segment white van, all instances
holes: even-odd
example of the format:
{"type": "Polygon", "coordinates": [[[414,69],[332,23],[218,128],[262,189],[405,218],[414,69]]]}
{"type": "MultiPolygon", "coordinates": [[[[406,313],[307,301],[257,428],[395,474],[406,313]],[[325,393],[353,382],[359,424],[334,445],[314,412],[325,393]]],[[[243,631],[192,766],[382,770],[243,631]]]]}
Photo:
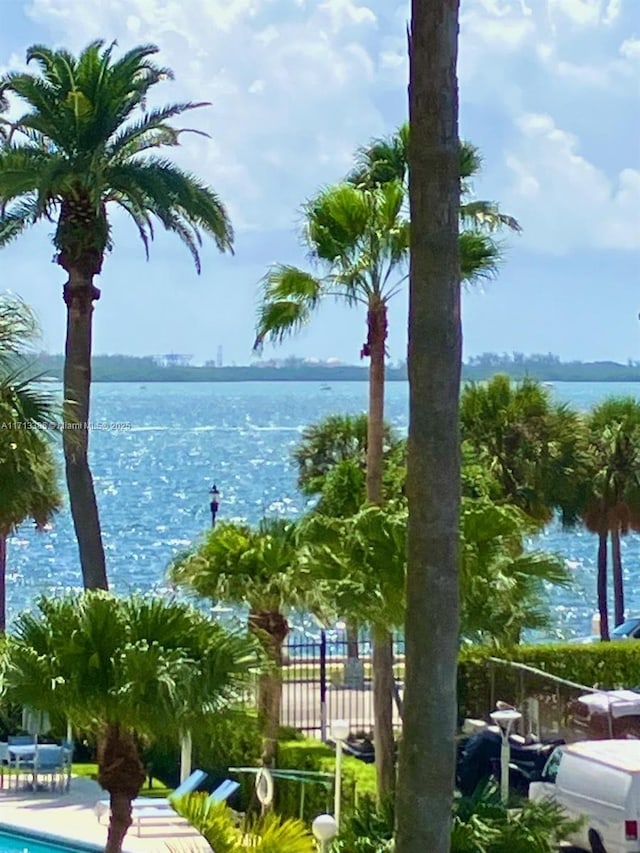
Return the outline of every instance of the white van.
{"type": "Polygon", "coordinates": [[[588,740],[558,747],[550,757],[544,769],[542,781],[530,783],[529,798],[535,801],[550,797],[561,805],[571,818],[584,818],[583,828],[568,840],[573,844],[593,853],[640,853],[640,740],[588,740]]]}

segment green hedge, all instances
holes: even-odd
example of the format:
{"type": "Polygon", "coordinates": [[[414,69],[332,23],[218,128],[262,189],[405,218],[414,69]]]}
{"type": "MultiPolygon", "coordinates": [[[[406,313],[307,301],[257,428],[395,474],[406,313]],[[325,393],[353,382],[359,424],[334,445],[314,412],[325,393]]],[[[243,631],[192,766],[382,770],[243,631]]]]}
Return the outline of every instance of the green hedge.
{"type": "MultiPolygon", "coordinates": [[[[278,748],[278,767],[284,769],[307,770],[335,774],[335,752],[320,741],[309,739],[295,739],[280,742],[278,748]]],[[[357,798],[366,795],[376,795],[375,766],[367,764],[349,756],[344,756],[342,766],[342,808],[345,813],[353,811],[357,798]]],[[[304,811],[304,818],[309,821],[319,814],[333,811],[333,786],[328,792],[322,784],[310,784],[305,786],[304,811]]],[[[300,810],[300,783],[282,780],[276,780],[275,786],[277,811],[285,816],[298,817],[300,810]]]]}
{"type": "Polygon", "coordinates": [[[559,688],[551,681],[489,660],[491,656],[524,664],[561,678],[589,687],[597,687],[602,689],[629,688],[640,686],[640,641],[617,641],[609,643],[596,643],[592,645],[566,644],[519,646],[500,651],[475,647],[464,650],[460,655],[458,673],[458,700],[460,717],[486,717],[497,699],[517,704],[526,696],[536,695],[552,697],[558,694],[579,693],[579,689],[559,688]]]}

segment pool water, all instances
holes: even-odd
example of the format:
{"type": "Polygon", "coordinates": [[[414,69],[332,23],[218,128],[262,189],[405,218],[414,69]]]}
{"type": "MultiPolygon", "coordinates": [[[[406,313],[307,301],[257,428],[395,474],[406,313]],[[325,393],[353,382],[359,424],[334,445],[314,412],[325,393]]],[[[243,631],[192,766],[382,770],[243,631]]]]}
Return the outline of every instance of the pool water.
{"type": "Polygon", "coordinates": [[[82,850],[84,851],[92,849],[97,850],[100,848],[94,848],[62,845],[32,836],[24,835],[6,830],[0,830],[0,853],[75,853],[82,850]]]}

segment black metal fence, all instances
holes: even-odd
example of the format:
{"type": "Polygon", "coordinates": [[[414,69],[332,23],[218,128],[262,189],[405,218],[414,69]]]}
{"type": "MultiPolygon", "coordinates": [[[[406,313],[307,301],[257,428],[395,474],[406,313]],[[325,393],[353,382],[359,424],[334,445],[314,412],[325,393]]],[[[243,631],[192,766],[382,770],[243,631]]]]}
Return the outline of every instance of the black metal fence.
{"type": "MultiPolygon", "coordinates": [[[[373,728],[372,659],[372,646],[370,637],[360,635],[356,647],[345,636],[322,631],[317,638],[291,639],[286,646],[283,674],[283,693],[281,724],[315,734],[325,741],[328,737],[331,721],[339,719],[348,721],[352,732],[371,732],[373,728]]],[[[394,724],[397,729],[401,727],[399,708],[402,699],[404,678],[404,639],[400,637],[394,639],[394,671],[396,683],[396,694],[394,706],[394,724]]]]}

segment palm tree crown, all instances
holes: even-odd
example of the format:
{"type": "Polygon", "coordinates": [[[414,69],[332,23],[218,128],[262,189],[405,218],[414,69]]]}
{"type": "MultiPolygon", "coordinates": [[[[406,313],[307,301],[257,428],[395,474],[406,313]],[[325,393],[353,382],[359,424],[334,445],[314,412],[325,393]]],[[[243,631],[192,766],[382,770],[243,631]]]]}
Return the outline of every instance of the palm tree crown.
{"type": "Polygon", "coordinates": [[[114,44],[105,49],[102,41],[92,42],[77,58],[67,52],[36,45],[27,50],[27,60],[38,64],[41,74],[9,73],[0,81],[1,96],[13,95],[26,105],[26,110],[14,123],[0,155],[0,198],[4,206],[0,221],[0,247],[40,219],[58,220],[54,238],[58,263],[66,269],[79,262],[91,265],[94,275],[100,271],[104,252],[111,247],[108,207],[115,204],[132,219],[147,251],[154,234],[153,219],[178,236],[191,252],[198,269],[202,231],[211,235],[221,250],[231,249],[232,232],[228,217],[216,193],[194,177],[151,151],[178,144],[182,133],[196,131],[174,128],[169,120],[206,104],[187,102],[146,110],[144,105],[154,84],[172,77],[171,70],[154,65],[150,58],[159,50],[153,45],[136,46],[116,62],[112,57],[114,44]]]}

